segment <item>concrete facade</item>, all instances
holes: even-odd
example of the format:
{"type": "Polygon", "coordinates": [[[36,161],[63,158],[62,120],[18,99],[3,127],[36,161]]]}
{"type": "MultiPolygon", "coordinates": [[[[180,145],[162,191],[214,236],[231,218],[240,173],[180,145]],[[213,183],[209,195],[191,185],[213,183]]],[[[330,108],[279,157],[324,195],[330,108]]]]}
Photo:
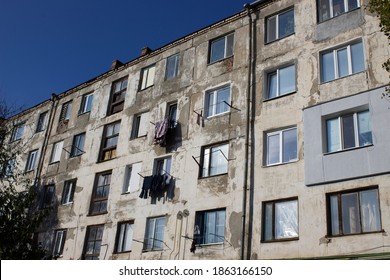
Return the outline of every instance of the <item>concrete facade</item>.
{"type": "Polygon", "coordinates": [[[44,193],[47,186],[55,186],[55,194],[51,202],[54,209],[39,234],[39,241],[51,252],[55,251],[58,230],[66,230],[59,259],[80,259],[94,256],[88,245],[96,245],[96,257],[103,259],[260,259],[361,257],[388,254],[390,201],[389,131],[385,128],[390,112],[386,103],[380,96],[388,82],[388,74],[380,65],[390,54],[387,38],[379,30],[377,18],[360,7],[321,22],[317,18],[317,2],[309,0],[287,1],[257,1],[249,5],[241,12],[156,50],[148,51],[135,60],[123,64],[118,62],[106,73],[71,89],[8,120],[8,125],[25,124],[23,138],[9,145],[22,145],[25,152],[19,160],[19,167],[24,170],[30,151],[39,150],[34,170],[25,173],[44,193]],[[375,141],[369,146],[328,154],[324,149],[326,137],[325,117],[363,107],[372,114],[371,125],[375,141]],[[379,206],[379,226],[350,233],[333,233],[330,199],[336,194],[363,194],[367,188],[379,195],[370,205],[379,206]],[[354,64],[347,75],[323,82],[323,55],[345,49],[354,60],[353,51],[362,46],[363,66],[356,71],[354,64]],[[175,183],[174,196],[143,199],[139,197],[147,177],[156,173],[160,162],[175,183]],[[155,124],[169,116],[171,104],[177,104],[175,128],[170,131],[172,137],[164,147],[154,143],[155,124]],[[99,177],[110,173],[106,211],[94,213],[99,177]],[[269,40],[273,20],[284,16],[293,21],[286,36],[269,40]],[[106,136],[112,124],[119,124],[114,147],[108,147],[111,159],[103,159],[109,140],[106,136]],[[179,54],[177,76],[167,80],[167,66],[170,57],[179,54]],[[73,199],[64,203],[64,189],[71,179],[76,181],[73,199]],[[215,39],[225,43],[223,56],[212,62],[215,39]],[[83,151],[72,155],[75,136],[85,133],[83,151]],[[47,127],[42,132],[36,132],[39,115],[47,111],[47,127]],[[271,146],[272,137],[279,137],[278,160],[270,159],[276,146],[271,146]],[[122,223],[128,223],[128,238],[133,241],[126,244],[120,231],[122,223]],[[278,221],[279,206],[292,207],[292,212],[280,210],[290,218],[278,221]],[[91,229],[98,226],[103,229],[102,236],[91,238],[91,229]],[[94,95],[90,111],[84,109],[87,94],[94,95]],[[284,222],[293,228],[282,230],[282,237],[278,236],[279,222],[284,222]],[[271,95],[271,83],[276,76],[277,82],[276,96],[271,95]],[[114,97],[118,83],[123,93],[118,103],[114,97]],[[131,249],[117,249],[120,241],[131,249]],[[148,229],[153,228],[154,238],[148,239],[148,229]],[[125,191],[129,173],[132,187],[125,191]],[[150,82],[145,76],[153,71],[155,75],[150,82]],[[114,103],[123,107],[113,114],[114,103]],[[59,146],[61,150],[58,158],[52,157],[59,146]],[[283,140],[293,134],[285,147],[283,140]],[[155,225],[160,221],[164,225],[162,229],[155,225]],[[283,92],[284,81],[289,92],[283,92]],[[137,119],[140,129],[135,133],[137,119]],[[285,73],[289,74],[287,81],[283,80],[285,73]]]}

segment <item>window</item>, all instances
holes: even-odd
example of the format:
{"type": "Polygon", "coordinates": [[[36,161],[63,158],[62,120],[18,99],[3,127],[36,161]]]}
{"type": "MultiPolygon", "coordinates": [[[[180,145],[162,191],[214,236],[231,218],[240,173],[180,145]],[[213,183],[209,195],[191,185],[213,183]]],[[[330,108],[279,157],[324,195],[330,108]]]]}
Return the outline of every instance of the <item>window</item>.
{"type": "Polygon", "coordinates": [[[43,131],[46,129],[47,123],[48,112],[44,112],[40,114],[38,120],[36,129],[36,133],[43,131]]]}
{"type": "Polygon", "coordinates": [[[201,167],[202,165],[201,177],[206,177],[213,176],[221,174],[224,174],[228,172],[228,157],[229,143],[222,143],[224,144],[219,144],[212,146],[204,147],[202,153],[202,162],[201,167]]]}
{"type": "Polygon", "coordinates": [[[153,86],[154,82],[155,72],[155,65],[151,65],[141,70],[141,77],[140,90],[143,90],[151,86],[153,86]]]}
{"type": "Polygon", "coordinates": [[[26,172],[34,170],[37,157],[38,153],[38,150],[33,150],[35,151],[31,151],[28,156],[25,170],[26,172]]]}
{"type": "Polygon", "coordinates": [[[213,63],[229,57],[233,56],[234,40],[234,34],[228,34],[228,35],[215,39],[210,42],[210,46],[209,63],[213,63]]]}
{"type": "Polygon", "coordinates": [[[125,193],[134,192],[139,190],[140,180],[140,175],[137,173],[141,172],[142,166],[142,162],[138,162],[140,163],[135,163],[131,165],[126,166],[125,173],[125,178],[122,192],[125,193]]]}
{"type": "Polygon", "coordinates": [[[194,234],[195,244],[214,244],[223,243],[225,239],[224,234],[225,230],[226,210],[224,209],[218,209],[220,210],[202,211],[196,212],[194,234]]]}
{"type": "Polygon", "coordinates": [[[114,114],[123,110],[128,81],[127,77],[125,78],[120,80],[113,83],[112,85],[111,94],[111,98],[109,107],[108,111],[108,115],[114,114]]]}
{"type": "Polygon", "coordinates": [[[100,253],[103,234],[104,229],[104,225],[100,225],[96,226],[88,226],[87,228],[84,249],[83,259],[88,260],[98,260],[99,258],[100,253]]]}
{"type": "Polygon", "coordinates": [[[131,135],[131,139],[140,138],[138,137],[146,136],[148,131],[149,119],[149,112],[145,112],[145,113],[138,114],[134,116],[133,123],[132,131],[131,135]]]}
{"type": "Polygon", "coordinates": [[[115,158],[116,156],[117,145],[119,136],[120,122],[120,121],[105,126],[103,133],[102,142],[101,146],[100,161],[103,161],[115,158]]]}
{"type": "Polygon", "coordinates": [[[8,160],[6,159],[4,159],[4,162],[2,166],[0,167],[2,168],[1,170],[0,177],[8,177],[12,175],[16,167],[16,160],[17,159],[13,158],[8,160]]]}
{"type": "Polygon", "coordinates": [[[154,218],[149,218],[147,219],[145,235],[144,244],[143,250],[146,251],[158,250],[162,250],[163,249],[164,239],[165,217],[158,217],[154,218]]]}
{"type": "Polygon", "coordinates": [[[55,185],[48,185],[43,187],[43,197],[41,207],[42,209],[51,207],[52,206],[55,193],[55,185]]]}
{"type": "Polygon", "coordinates": [[[76,179],[72,179],[74,180],[65,181],[62,196],[61,203],[63,204],[67,204],[73,202],[74,192],[75,192],[76,184],[77,180],[76,179]]]}
{"type": "Polygon", "coordinates": [[[70,101],[63,104],[61,109],[59,122],[62,122],[69,121],[72,108],[72,101],[70,101]]]}
{"type": "Polygon", "coordinates": [[[86,133],[80,133],[82,134],[75,135],[73,139],[73,142],[70,155],[71,157],[75,157],[83,154],[84,152],[85,134],[86,133]]]}
{"type": "Polygon", "coordinates": [[[267,37],[266,42],[268,43],[287,36],[294,33],[294,9],[290,9],[290,10],[285,11],[276,15],[269,17],[266,19],[266,23],[267,37]]]}
{"type": "Polygon", "coordinates": [[[267,146],[266,144],[267,150],[266,154],[267,160],[267,165],[272,165],[277,164],[286,163],[297,160],[297,128],[290,128],[283,130],[272,132],[267,133],[267,146]]]}
{"type": "Polygon", "coordinates": [[[321,68],[321,82],[326,82],[343,77],[359,72],[364,71],[365,67],[363,47],[362,41],[360,41],[355,43],[344,46],[333,50],[325,51],[320,54],[321,68]]]}
{"type": "Polygon", "coordinates": [[[16,141],[21,139],[23,135],[25,127],[25,124],[17,124],[19,125],[15,125],[12,131],[11,138],[10,137],[10,142],[16,141]]]}
{"type": "Polygon", "coordinates": [[[92,104],[93,100],[93,95],[94,94],[90,93],[82,96],[81,104],[79,114],[83,114],[91,111],[92,104]]]}
{"type": "Polygon", "coordinates": [[[376,188],[362,190],[336,193],[327,195],[328,211],[328,234],[334,236],[365,233],[379,231],[381,230],[381,222],[379,204],[378,189],[376,188]]]}
{"type": "Polygon", "coordinates": [[[371,128],[370,114],[368,110],[356,113],[348,114],[334,118],[326,120],[327,142],[327,152],[333,152],[341,150],[369,145],[373,144],[371,128]]]}
{"type": "Polygon", "coordinates": [[[164,175],[164,174],[168,175],[168,176],[165,183],[168,184],[170,183],[171,175],[170,177],[171,169],[171,165],[172,159],[169,155],[169,157],[158,159],[155,160],[155,165],[154,174],[164,175]]]}
{"type": "Polygon", "coordinates": [[[176,54],[167,58],[166,73],[165,79],[168,80],[169,80],[177,76],[178,75],[180,58],[180,54],[176,54]]]}
{"type": "Polygon", "coordinates": [[[357,8],[359,8],[360,4],[359,5],[359,0],[317,0],[317,4],[318,18],[319,22],[321,22],[339,15],[357,8]]]}
{"type": "Polygon", "coordinates": [[[167,111],[167,117],[170,123],[169,124],[169,128],[175,128],[177,125],[177,103],[170,103],[172,104],[168,104],[167,111]]]}
{"type": "Polygon", "coordinates": [[[59,162],[60,160],[63,147],[63,141],[62,141],[55,143],[53,146],[52,153],[50,161],[50,163],[59,162]]]}
{"type": "Polygon", "coordinates": [[[229,111],[230,99],[230,86],[226,86],[221,88],[220,88],[206,92],[205,103],[205,113],[207,118],[210,117],[218,115],[229,111]]]}
{"type": "Polygon", "coordinates": [[[298,238],[299,231],[298,228],[298,200],[296,198],[288,200],[280,201],[264,202],[262,206],[263,207],[262,240],[267,241],[290,239],[298,238]]]}
{"type": "Polygon", "coordinates": [[[266,91],[267,95],[267,99],[270,99],[292,93],[296,91],[296,82],[295,65],[288,65],[290,66],[283,67],[271,72],[267,73],[267,89],[266,91]]]}
{"type": "Polygon", "coordinates": [[[107,205],[110,188],[111,175],[111,171],[109,172],[101,173],[96,176],[94,189],[92,195],[90,211],[90,215],[97,215],[107,213],[107,205]]]}
{"type": "Polygon", "coordinates": [[[62,256],[66,237],[66,232],[68,232],[64,229],[59,229],[61,230],[56,230],[54,233],[54,238],[53,245],[52,256],[55,258],[62,256]]]}
{"type": "Polygon", "coordinates": [[[133,221],[130,221],[126,222],[118,223],[117,234],[116,240],[115,251],[117,253],[129,252],[131,251],[133,235],[133,221]]]}

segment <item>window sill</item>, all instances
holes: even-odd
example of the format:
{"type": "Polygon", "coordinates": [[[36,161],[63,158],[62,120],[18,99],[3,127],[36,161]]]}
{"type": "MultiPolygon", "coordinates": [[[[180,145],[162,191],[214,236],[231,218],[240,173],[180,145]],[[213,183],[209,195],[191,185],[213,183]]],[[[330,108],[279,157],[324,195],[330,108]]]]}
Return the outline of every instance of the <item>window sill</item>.
{"type": "Polygon", "coordinates": [[[215,246],[219,246],[224,245],[224,242],[219,242],[217,243],[212,243],[200,244],[196,244],[196,247],[199,248],[208,247],[215,246]]]}
{"type": "Polygon", "coordinates": [[[230,109],[229,111],[224,112],[210,116],[206,117],[205,120],[210,120],[214,118],[222,117],[229,114],[230,113],[230,109]]]}
{"type": "Polygon", "coordinates": [[[291,238],[285,238],[270,240],[261,240],[261,243],[268,243],[283,242],[294,241],[298,241],[299,239],[299,237],[293,237],[291,238]]]}
{"type": "Polygon", "coordinates": [[[115,158],[112,158],[104,160],[99,160],[95,163],[98,163],[96,164],[106,162],[116,159],[118,157],[113,157],[115,158]]]}
{"type": "Polygon", "coordinates": [[[281,40],[291,36],[294,35],[295,35],[295,30],[294,32],[279,38],[273,40],[268,42],[265,42],[264,45],[266,46],[281,40]]]}
{"type": "Polygon", "coordinates": [[[157,252],[161,252],[164,250],[162,249],[146,249],[142,250],[142,253],[148,253],[157,252]]]}
{"type": "Polygon", "coordinates": [[[133,251],[131,250],[127,251],[117,252],[113,252],[113,254],[118,255],[123,254],[130,253],[133,251]]]}
{"type": "Polygon", "coordinates": [[[54,165],[60,163],[60,161],[54,161],[56,162],[51,162],[50,161],[49,166],[51,165],[54,165]]]}
{"type": "Polygon", "coordinates": [[[208,179],[209,178],[213,178],[221,176],[225,176],[229,174],[228,173],[227,171],[226,173],[224,173],[213,175],[202,177],[198,177],[198,180],[208,179]]]}
{"type": "Polygon", "coordinates": [[[342,237],[355,236],[371,234],[375,234],[382,233],[382,234],[386,232],[383,228],[382,230],[377,231],[365,232],[349,234],[333,235],[327,235],[324,237],[329,238],[338,238],[342,237]]]}
{"type": "Polygon", "coordinates": [[[78,113],[78,117],[89,114],[90,112],[91,111],[87,111],[85,112],[80,112],[78,113]]]}
{"type": "Polygon", "coordinates": [[[96,213],[90,213],[86,216],[89,217],[98,216],[108,214],[107,210],[106,212],[96,213]]]}
{"type": "Polygon", "coordinates": [[[61,202],[61,206],[69,206],[73,204],[73,200],[72,202],[62,203],[61,202]]]}
{"type": "Polygon", "coordinates": [[[268,102],[282,98],[288,96],[295,94],[296,94],[297,91],[296,90],[292,92],[291,92],[281,95],[271,98],[264,99],[263,102],[268,102]]]}
{"type": "Polygon", "coordinates": [[[299,159],[296,159],[286,162],[272,164],[266,165],[264,165],[261,167],[265,168],[277,166],[286,165],[291,163],[295,163],[299,161],[299,159]]]}
{"type": "Polygon", "coordinates": [[[208,64],[208,66],[213,65],[226,60],[234,58],[234,55],[231,56],[222,58],[222,59],[211,62],[208,62],[207,66],[208,64]]]}
{"type": "Polygon", "coordinates": [[[143,135],[132,138],[129,139],[130,141],[140,139],[146,138],[147,137],[147,133],[146,135],[143,135]]]}
{"type": "Polygon", "coordinates": [[[366,148],[367,148],[375,146],[373,144],[369,144],[367,145],[355,147],[350,148],[336,151],[331,152],[327,152],[322,155],[326,156],[340,153],[351,151],[353,151],[366,148]]]}
{"type": "Polygon", "coordinates": [[[153,87],[154,87],[154,83],[153,85],[143,88],[139,88],[138,91],[139,92],[141,92],[153,87]]]}

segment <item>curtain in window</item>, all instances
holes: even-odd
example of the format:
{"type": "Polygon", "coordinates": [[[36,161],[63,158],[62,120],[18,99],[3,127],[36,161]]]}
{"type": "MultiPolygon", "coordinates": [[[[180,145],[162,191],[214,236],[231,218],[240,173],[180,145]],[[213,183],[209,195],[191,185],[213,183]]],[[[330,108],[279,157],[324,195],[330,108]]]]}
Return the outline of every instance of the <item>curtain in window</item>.
{"type": "Polygon", "coordinates": [[[340,148],[340,127],[339,120],[340,119],[336,118],[335,119],[331,119],[326,121],[327,129],[327,152],[331,152],[338,151],[340,148]]]}
{"type": "Polygon", "coordinates": [[[372,138],[371,126],[370,115],[369,111],[364,111],[366,112],[361,112],[357,114],[358,123],[359,141],[359,146],[363,146],[372,144],[373,143],[372,138]]]}
{"type": "Polygon", "coordinates": [[[275,239],[284,238],[298,237],[298,204],[296,200],[292,201],[282,202],[275,204],[275,239]]]}
{"type": "Polygon", "coordinates": [[[379,212],[378,197],[378,190],[368,190],[361,192],[360,196],[362,224],[362,228],[363,232],[379,231],[381,229],[381,225],[379,212]]]}

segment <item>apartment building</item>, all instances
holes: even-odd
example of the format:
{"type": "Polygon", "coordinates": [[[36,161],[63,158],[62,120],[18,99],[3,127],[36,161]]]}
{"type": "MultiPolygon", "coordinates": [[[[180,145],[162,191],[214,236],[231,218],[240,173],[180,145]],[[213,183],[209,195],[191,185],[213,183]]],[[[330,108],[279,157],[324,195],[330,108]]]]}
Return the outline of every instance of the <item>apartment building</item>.
{"type": "Polygon", "coordinates": [[[114,60],[109,71],[21,113],[6,121],[15,128],[6,143],[24,146],[24,151],[16,161],[27,177],[40,188],[40,208],[52,207],[51,214],[38,234],[39,243],[56,259],[258,259],[337,258],[388,258],[390,239],[387,232],[390,227],[390,131],[386,122],[390,115],[387,102],[381,97],[390,78],[380,64],[390,55],[387,38],[380,32],[378,20],[364,8],[364,1],[307,0],[273,1],[260,0],[249,4],[236,14],[155,50],[144,48],[138,58],[126,63],[114,60]]]}

